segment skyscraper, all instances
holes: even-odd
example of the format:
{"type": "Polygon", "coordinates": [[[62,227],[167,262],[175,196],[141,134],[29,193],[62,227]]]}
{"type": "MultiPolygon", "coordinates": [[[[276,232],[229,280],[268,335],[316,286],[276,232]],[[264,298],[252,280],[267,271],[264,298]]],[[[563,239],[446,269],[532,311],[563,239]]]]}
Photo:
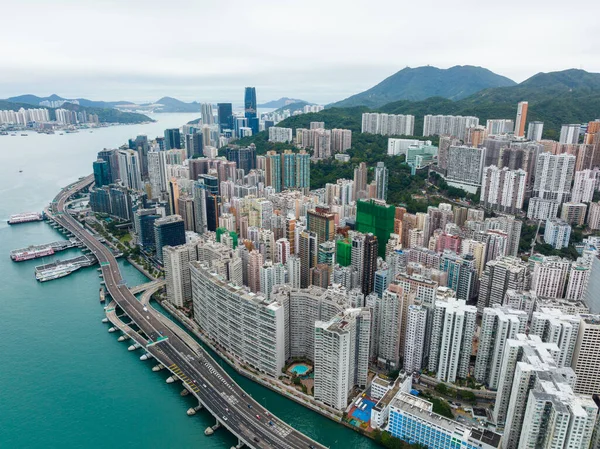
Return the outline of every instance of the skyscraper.
{"type": "Polygon", "coordinates": [[[166,217],[158,219],[154,221],[155,244],[156,252],[156,257],[161,263],[163,260],[163,246],[177,246],[185,244],[185,226],[182,218],[178,215],[171,215],[166,217]]]}
{"type": "Polygon", "coordinates": [[[98,153],[98,159],[105,160],[108,164],[108,172],[110,181],[109,184],[115,182],[119,177],[119,163],[118,150],[114,149],[104,149],[98,153]]]}
{"type": "Polygon", "coordinates": [[[302,231],[299,236],[299,255],[301,263],[301,277],[300,275],[301,288],[306,288],[311,284],[310,273],[310,269],[316,266],[318,258],[318,238],[316,233],[307,231],[302,231]]]}
{"type": "Polygon", "coordinates": [[[516,310],[504,307],[485,307],[483,313],[481,327],[474,374],[476,380],[494,390],[498,388],[501,366],[505,344],[507,339],[514,339],[518,333],[525,333],[528,318],[528,314],[524,311],[516,310]]]}
{"type": "Polygon", "coordinates": [[[410,305],[408,308],[408,316],[406,321],[407,325],[405,332],[404,365],[404,370],[409,373],[420,371],[423,358],[424,348],[426,333],[427,309],[420,305],[410,305]]]}
{"type": "Polygon", "coordinates": [[[110,166],[108,162],[101,159],[96,160],[98,161],[93,162],[93,170],[95,186],[97,188],[107,185],[111,183],[110,170],[110,166]]]}
{"type": "Polygon", "coordinates": [[[244,106],[244,115],[248,120],[248,124],[252,129],[253,134],[258,133],[258,126],[257,119],[257,108],[256,91],[255,87],[245,87],[244,106]]]}
{"type": "Polygon", "coordinates": [[[263,257],[261,253],[257,250],[252,250],[249,255],[248,272],[248,286],[252,292],[256,293],[260,291],[260,270],[264,263],[263,257]]]}
{"type": "Polygon", "coordinates": [[[522,137],[524,136],[526,120],[527,120],[528,103],[527,101],[523,101],[518,103],[517,112],[515,123],[514,133],[516,137],[522,137]]]}
{"type": "Polygon", "coordinates": [[[177,127],[173,129],[167,129],[164,131],[165,143],[165,150],[176,149],[181,149],[181,140],[180,131],[177,127]]]}
{"type": "Polygon", "coordinates": [[[119,163],[119,177],[125,186],[131,189],[138,190],[142,190],[142,184],[140,168],[139,154],[136,151],[127,149],[118,151],[119,163]]]}
{"type": "Polygon", "coordinates": [[[214,124],[214,118],[212,104],[208,103],[202,103],[201,106],[201,112],[202,124],[205,125],[210,125],[214,124]]]}
{"type": "Polygon", "coordinates": [[[220,127],[221,132],[226,129],[233,130],[234,128],[233,120],[232,103],[217,103],[218,118],[218,122],[220,127]]]}
{"type": "Polygon", "coordinates": [[[528,128],[527,137],[528,140],[536,141],[540,141],[542,139],[543,129],[544,123],[539,121],[533,121],[528,124],[528,128]]]}
{"type": "Polygon", "coordinates": [[[196,245],[192,244],[184,244],[179,246],[164,246],[163,251],[167,296],[167,300],[176,307],[183,307],[185,303],[192,300],[192,290],[189,266],[190,261],[197,260],[196,245]]]}
{"type": "Polygon", "coordinates": [[[559,143],[564,144],[577,144],[579,141],[579,135],[581,128],[581,124],[565,124],[567,125],[562,125],[560,134],[559,143]]]}
{"type": "Polygon", "coordinates": [[[600,352],[598,349],[600,346],[600,315],[585,315],[582,316],[573,358],[573,366],[577,376],[577,380],[575,386],[575,392],[581,394],[598,394],[600,391],[600,352]]]}
{"type": "Polygon", "coordinates": [[[485,270],[481,277],[478,302],[477,307],[480,314],[487,307],[492,307],[497,304],[502,305],[506,291],[512,289],[517,291],[528,290],[530,286],[530,280],[529,269],[526,263],[519,258],[511,256],[505,256],[498,259],[489,261],[485,266],[485,270]]]}
{"type": "Polygon", "coordinates": [[[468,374],[473,338],[476,326],[477,309],[473,306],[467,306],[465,301],[451,298],[447,300],[440,300],[436,301],[433,317],[431,344],[429,354],[429,370],[436,372],[438,381],[455,382],[457,378],[466,378],[468,374]]]}
{"type": "Polygon", "coordinates": [[[354,168],[354,189],[353,196],[355,200],[362,199],[366,198],[367,184],[367,166],[365,162],[361,162],[358,167],[354,168]]]}
{"type": "Polygon", "coordinates": [[[386,201],[387,197],[388,185],[388,170],[383,162],[378,162],[376,166],[375,173],[375,179],[377,195],[377,198],[381,200],[386,201]]]}
{"type": "Polygon", "coordinates": [[[363,294],[367,295],[374,290],[375,274],[377,268],[378,246],[378,241],[377,237],[370,233],[365,235],[363,243],[363,253],[364,257],[363,262],[363,270],[361,282],[361,289],[363,294]]]}
{"type": "Polygon", "coordinates": [[[317,207],[316,209],[307,211],[306,218],[308,231],[317,233],[319,244],[330,240],[333,240],[335,231],[335,215],[329,212],[328,208],[317,207]]]}

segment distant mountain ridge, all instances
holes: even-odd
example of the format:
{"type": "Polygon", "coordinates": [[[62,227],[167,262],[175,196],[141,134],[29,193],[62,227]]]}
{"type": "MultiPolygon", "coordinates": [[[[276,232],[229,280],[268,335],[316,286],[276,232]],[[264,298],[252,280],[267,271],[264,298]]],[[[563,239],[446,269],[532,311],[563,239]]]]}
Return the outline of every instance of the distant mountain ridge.
{"type": "MultiPolygon", "coordinates": [[[[151,104],[159,104],[164,106],[155,112],[201,112],[201,104],[195,101],[190,103],[187,103],[172,97],[165,96],[155,102],[151,104]]],[[[144,104],[140,106],[149,106],[150,104],[144,104]]]]}
{"type": "Polygon", "coordinates": [[[283,97],[277,100],[273,100],[262,104],[258,104],[258,107],[265,108],[283,108],[286,106],[298,103],[309,104],[314,104],[303,100],[290,98],[286,97],[283,97]]]}
{"type": "MultiPolygon", "coordinates": [[[[154,120],[144,114],[129,112],[125,112],[112,107],[96,107],[84,106],[80,104],[65,103],[61,108],[77,111],[84,111],[88,114],[96,114],[101,123],[119,123],[128,124],[150,122],[154,120]]],[[[49,110],[50,119],[54,121],[56,108],[44,106],[39,106],[39,103],[31,103],[32,99],[26,97],[36,97],[32,95],[26,95],[18,97],[11,97],[21,99],[21,102],[16,102],[5,100],[0,100],[0,110],[12,110],[17,111],[22,108],[27,109],[34,107],[42,107],[49,110]]],[[[63,99],[59,97],[56,98],[48,97],[50,101],[63,99]]]]}
{"type": "Polygon", "coordinates": [[[123,101],[116,101],[110,102],[89,100],[84,98],[68,99],[55,94],[45,97],[41,97],[31,94],[27,94],[8,98],[6,101],[17,103],[23,103],[37,106],[40,107],[40,102],[45,101],[75,100],[78,100],[80,105],[86,107],[111,108],[121,105],[130,104],[133,102],[123,101]]]}
{"type": "Polygon", "coordinates": [[[513,86],[517,84],[508,78],[496,74],[485,68],[466,65],[468,66],[455,66],[448,69],[441,69],[430,66],[411,68],[407,67],[392,75],[366,91],[356,94],[344,100],[329,105],[329,107],[345,107],[358,106],[379,107],[391,102],[403,100],[418,101],[433,97],[441,97],[453,100],[460,100],[486,88],[513,86]]]}

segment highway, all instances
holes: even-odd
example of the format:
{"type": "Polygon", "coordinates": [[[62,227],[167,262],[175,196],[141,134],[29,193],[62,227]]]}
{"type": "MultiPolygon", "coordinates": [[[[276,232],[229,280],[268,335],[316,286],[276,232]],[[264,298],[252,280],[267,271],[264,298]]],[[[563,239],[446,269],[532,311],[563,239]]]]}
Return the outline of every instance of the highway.
{"type": "Polygon", "coordinates": [[[82,241],[85,245],[98,259],[105,283],[106,288],[112,299],[153,343],[144,349],[182,380],[199,401],[220,423],[250,448],[290,449],[303,448],[323,449],[324,447],[272,415],[256,401],[247,395],[210,356],[198,345],[189,345],[163,322],[159,312],[141,303],[131,292],[123,280],[116,260],[111,251],[69,214],[66,209],[66,202],[74,194],[88,186],[94,181],[91,174],[62,190],[46,211],[48,217],[66,229],[82,241]]]}

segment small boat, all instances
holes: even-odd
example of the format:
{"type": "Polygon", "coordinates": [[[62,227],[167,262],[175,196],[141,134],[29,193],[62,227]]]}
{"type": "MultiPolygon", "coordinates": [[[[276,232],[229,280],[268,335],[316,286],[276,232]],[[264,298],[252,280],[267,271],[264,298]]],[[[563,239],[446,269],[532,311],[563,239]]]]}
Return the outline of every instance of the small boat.
{"type": "Polygon", "coordinates": [[[28,136],[28,134],[24,133],[22,133],[21,136],[28,136]]]}
{"type": "Polygon", "coordinates": [[[19,173],[22,173],[23,171],[24,170],[19,170],[19,173]]]}

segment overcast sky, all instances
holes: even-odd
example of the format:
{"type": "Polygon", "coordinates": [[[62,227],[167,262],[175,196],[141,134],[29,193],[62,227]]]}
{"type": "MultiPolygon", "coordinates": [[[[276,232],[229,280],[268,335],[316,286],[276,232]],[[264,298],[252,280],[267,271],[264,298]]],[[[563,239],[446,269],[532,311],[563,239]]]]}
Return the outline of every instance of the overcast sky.
{"type": "Polygon", "coordinates": [[[83,97],[95,100],[153,101],[167,94],[184,100],[242,102],[244,86],[256,86],[259,103],[285,96],[321,103],[336,101],[366,89],[406,66],[416,67],[428,64],[442,68],[465,64],[482,66],[519,82],[537,73],[576,67],[600,73],[600,35],[596,0],[582,0],[572,5],[556,0],[507,0],[503,2],[431,0],[427,1],[389,0],[356,1],[306,0],[168,0],[19,0],[2,2],[0,33],[0,98],[29,93],[44,96],[55,93],[67,98],[83,97]]]}

